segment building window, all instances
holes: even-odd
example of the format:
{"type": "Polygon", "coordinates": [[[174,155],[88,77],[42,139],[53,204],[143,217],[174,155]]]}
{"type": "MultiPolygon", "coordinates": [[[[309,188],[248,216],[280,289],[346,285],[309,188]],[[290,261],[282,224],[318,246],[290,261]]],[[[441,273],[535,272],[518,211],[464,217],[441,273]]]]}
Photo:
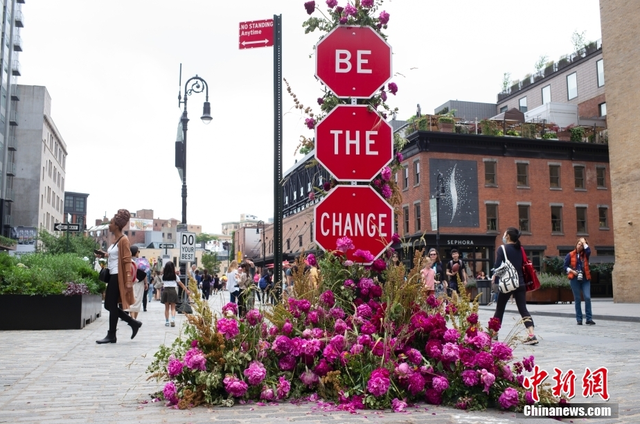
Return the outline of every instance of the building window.
{"type": "Polygon", "coordinates": [[[561,188],[560,181],[560,166],[558,165],[549,165],[550,187],[551,188],[561,188]]]}
{"type": "Polygon", "coordinates": [[[530,231],[530,205],[518,205],[519,221],[519,231],[529,233],[530,231]]]}
{"type": "Polygon", "coordinates": [[[596,176],[597,188],[604,189],[602,188],[606,189],[606,168],[604,167],[596,167],[596,176]]]}
{"type": "Polygon", "coordinates": [[[599,216],[599,228],[602,229],[609,229],[608,220],[608,207],[600,207],[598,208],[599,216]]]}
{"type": "Polygon", "coordinates": [[[498,232],[498,204],[492,203],[486,203],[487,229],[488,232],[498,232]]]}
{"type": "Polygon", "coordinates": [[[597,72],[597,81],[598,87],[602,87],[605,83],[604,75],[604,71],[603,60],[601,59],[596,62],[597,72]]]}
{"type": "Polygon", "coordinates": [[[497,162],[493,161],[484,161],[485,173],[485,186],[497,186],[497,162]]]}
{"type": "Polygon", "coordinates": [[[136,235],[136,232],[134,231],[132,231],[131,234],[132,237],[136,235]]]}
{"type": "Polygon", "coordinates": [[[404,206],[403,208],[404,226],[404,233],[407,234],[409,233],[409,208],[408,206],[404,206]]]}
{"type": "Polygon", "coordinates": [[[527,112],[527,98],[526,96],[520,99],[519,100],[519,110],[524,113],[525,112],[527,112]]]}
{"type": "Polygon", "coordinates": [[[286,242],[286,247],[287,245],[286,249],[290,251],[291,250],[290,247],[290,239],[287,239],[286,242]]]}
{"type": "Polygon", "coordinates": [[[562,206],[551,206],[551,222],[552,230],[551,228],[552,233],[559,234],[563,233],[562,226],[562,206]]]}
{"type": "Polygon", "coordinates": [[[567,76],[567,88],[568,100],[574,99],[578,96],[577,81],[577,73],[575,72],[567,76]]]}
{"type": "Polygon", "coordinates": [[[604,103],[599,104],[599,115],[602,117],[606,117],[607,115],[607,113],[606,102],[602,102],[604,103]]]}
{"type": "Polygon", "coordinates": [[[403,176],[404,174],[403,181],[403,189],[407,189],[409,186],[409,171],[407,166],[405,166],[403,170],[403,176]]]}
{"type": "Polygon", "coordinates": [[[583,207],[579,206],[581,207],[576,207],[576,213],[577,233],[580,234],[586,234],[587,232],[587,207],[583,207]]]}
{"type": "Polygon", "coordinates": [[[299,247],[302,247],[303,245],[303,236],[301,235],[299,235],[299,247]]]}
{"type": "Polygon", "coordinates": [[[421,210],[420,203],[416,203],[415,205],[414,203],[415,223],[415,231],[417,232],[421,230],[421,210]]]}
{"type": "Polygon", "coordinates": [[[414,164],[414,176],[415,182],[414,180],[414,185],[418,185],[420,182],[420,163],[419,161],[415,161],[414,164]]]}
{"type": "Polygon", "coordinates": [[[501,113],[506,112],[508,110],[508,106],[506,105],[502,107],[501,107],[499,111],[501,113]]]}
{"type": "Polygon", "coordinates": [[[529,186],[528,177],[528,164],[526,163],[516,163],[517,169],[517,186],[520,187],[527,187],[529,186]]]}
{"type": "Polygon", "coordinates": [[[167,239],[170,239],[168,240],[172,239],[172,233],[167,233],[167,239]]]}
{"type": "Polygon", "coordinates": [[[542,103],[543,105],[551,102],[551,89],[550,85],[546,85],[548,86],[543,87],[541,91],[542,93],[542,103]]]}
{"type": "Polygon", "coordinates": [[[585,167],[583,166],[574,166],[575,186],[576,189],[585,189],[585,167]]]}

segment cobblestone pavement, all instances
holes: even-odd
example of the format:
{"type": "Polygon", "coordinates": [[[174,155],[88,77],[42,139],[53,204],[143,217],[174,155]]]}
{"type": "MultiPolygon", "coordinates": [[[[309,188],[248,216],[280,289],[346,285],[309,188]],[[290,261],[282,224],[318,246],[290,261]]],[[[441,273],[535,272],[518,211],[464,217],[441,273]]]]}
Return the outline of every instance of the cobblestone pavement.
{"type": "MultiPolygon", "coordinates": [[[[361,411],[357,414],[321,411],[315,403],[297,404],[285,403],[273,406],[239,405],[229,408],[213,408],[201,407],[183,411],[166,408],[162,402],[151,402],[150,394],[161,389],[161,384],[146,379],[145,371],[160,343],[170,344],[178,335],[185,318],[178,314],[176,328],[164,326],[164,306],[155,300],[139,318],[144,324],[135,340],[130,340],[130,329],[124,322],[119,323],[117,344],[97,345],[94,341],[105,336],[108,326],[106,313],[95,322],[80,330],[36,331],[0,331],[2,351],[0,358],[0,423],[198,423],[213,422],[236,423],[254,422],[269,423],[424,423],[553,423],[550,419],[518,418],[515,414],[497,411],[467,412],[449,408],[420,404],[403,414],[386,411],[361,411]]],[[[537,364],[552,375],[554,366],[565,372],[573,368],[577,377],[575,402],[601,402],[599,397],[584,399],[581,392],[581,377],[586,367],[595,369],[606,365],[609,373],[608,384],[610,402],[620,404],[620,419],[564,420],[575,423],[640,423],[640,376],[638,372],[640,337],[638,329],[638,305],[617,305],[610,301],[594,302],[596,326],[577,326],[572,316],[573,305],[558,305],[554,312],[553,308],[530,306],[540,343],[536,346],[520,346],[515,350],[516,357],[535,355],[537,364]]],[[[506,313],[501,339],[511,327],[519,328],[516,314],[506,313]]],[[[227,292],[210,299],[214,311],[229,297],[227,292]]],[[[492,307],[480,308],[480,320],[485,323],[492,314],[492,307]]]]}

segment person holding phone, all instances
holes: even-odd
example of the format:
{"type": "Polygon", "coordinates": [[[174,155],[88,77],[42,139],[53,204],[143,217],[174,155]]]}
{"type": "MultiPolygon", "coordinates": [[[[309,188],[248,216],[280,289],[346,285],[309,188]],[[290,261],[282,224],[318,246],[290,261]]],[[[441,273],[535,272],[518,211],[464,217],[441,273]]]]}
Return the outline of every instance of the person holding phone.
{"type": "Polygon", "coordinates": [[[567,254],[564,261],[564,269],[566,270],[574,297],[574,301],[577,325],[583,325],[583,317],[581,303],[582,296],[584,298],[586,321],[586,325],[595,325],[592,316],[590,285],[591,276],[589,266],[589,260],[591,251],[584,237],[577,240],[576,248],[567,254]]]}
{"type": "Polygon", "coordinates": [[[116,337],[117,323],[119,318],[128,323],[132,330],[131,339],[135,338],[142,324],[123,311],[129,308],[135,301],[133,290],[133,278],[132,274],[130,242],[122,230],[130,220],[130,212],[125,209],[119,209],[109,223],[109,229],[116,241],[105,251],[100,250],[96,254],[107,259],[107,263],[110,273],[110,277],[106,290],[104,306],[109,312],[109,329],[106,337],[95,342],[99,344],[116,343],[116,337]],[[122,309],[117,305],[122,304],[122,309]]]}

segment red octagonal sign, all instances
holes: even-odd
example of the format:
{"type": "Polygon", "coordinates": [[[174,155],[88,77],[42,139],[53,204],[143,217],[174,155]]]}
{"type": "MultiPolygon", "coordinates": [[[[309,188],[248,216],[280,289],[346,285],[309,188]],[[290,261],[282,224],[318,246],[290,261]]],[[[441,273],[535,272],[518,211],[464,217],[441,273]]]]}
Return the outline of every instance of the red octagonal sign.
{"type": "Polygon", "coordinates": [[[354,255],[357,249],[369,251],[375,258],[379,257],[390,244],[393,226],[393,208],[371,186],[355,186],[341,185],[336,187],[320,202],[316,206],[314,212],[314,234],[316,243],[325,250],[336,250],[336,243],[339,238],[344,237],[351,239],[355,248],[347,251],[347,259],[357,262],[364,262],[362,258],[354,255]]]}
{"type": "Polygon", "coordinates": [[[371,181],[393,158],[393,134],[392,127],[376,113],[368,110],[366,105],[339,105],[330,112],[316,127],[316,159],[334,175],[337,180],[346,181],[371,181]]]}
{"type": "Polygon", "coordinates": [[[339,97],[364,98],[370,98],[392,77],[392,52],[391,47],[372,27],[338,26],[316,44],[316,76],[339,97]]]}

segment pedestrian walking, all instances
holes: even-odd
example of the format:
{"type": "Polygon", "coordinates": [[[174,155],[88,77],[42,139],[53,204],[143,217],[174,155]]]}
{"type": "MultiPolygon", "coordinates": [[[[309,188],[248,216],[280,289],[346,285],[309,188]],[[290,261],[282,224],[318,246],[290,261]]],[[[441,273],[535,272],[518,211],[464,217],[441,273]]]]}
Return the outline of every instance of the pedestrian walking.
{"type": "Polygon", "coordinates": [[[582,326],[583,318],[581,300],[584,297],[586,321],[586,325],[596,325],[592,318],[592,313],[590,285],[591,276],[589,265],[589,261],[591,250],[585,238],[579,238],[576,244],[576,248],[567,254],[564,261],[564,268],[567,272],[571,287],[573,293],[577,324],[582,326]]]}
{"type": "MultiPolygon", "coordinates": [[[[524,322],[528,336],[523,344],[534,345],[538,344],[538,340],[534,333],[534,323],[526,306],[526,287],[524,281],[523,270],[523,259],[521,245],[519,238],[521,234],[519,230],[513,227],[509,227],[505,232],[502,239],[504,248],[508,260],[513,266],[517,270],[519,282],[518,288],[511,292],[507,293],[500,292],[498,296],[496,310],[493,316],[502,322],[507,302],[513,294],[518,310],[524,322]]],[[[502,246],[496,251],[496,260],[494,265],[494,269],[499,267],[505,260],[502,246]]],[[[494,273],[493,280],[498,278],[494,273]]]]}
{"type": "Polygon", "coordinates": [[[143,301],[145,297],[145,287],[147,287],[146,272],[137,267],[137,261],[139,254],[139,250],[137,246],[130,246],[130,250],[133,262],[135,266],[135,272],[133,289],[135,301],[126,311],[130,312],[132,318],[137,319],[139,313],[141,309],[143,301]]]}
{"type": "Polygon", "coordinates": [[[465,269],[464,262],[460,258],[460,254],[458,250],[454,248],[451,251],[452,260],[447,263],[446,272],[449,281],[447,291],[450,296],[454,291],[458,293],[461,287],[464,288],[467,284],[467,274],[465,269]]]}
{"type": "Polygon", "coordinates": [[[177,275],[175,266],[172,262],[168,262],[164,267],[163,276],[162,278],[164,287],[163,289],[161,301],[165,306],[165,326],[175,327],[176,305],[179,299],[177,287],[179,286],[190,296],[190,291],[180,280],[177,275]]]}
{"type": "Polygon", "coordinates": [[[238,264],[236,260],[233,260],[230,264],[227,271],[226,276],[226,287],[230,294],[230,302],[238,304],[238,297],[240,290],[237,282],[238,268],[238,264]]]}
{"type": "Polygon", "coordinates": [[[431,255],[431,250],[430,253],[424,260],[425,265],[421,271],[422,282],[424,287],[425,294],[425,298],[435,294],[436,277],[437,273],[436,270],[437,266],[436,261],[436,255],[431,255]]]}
{"type": "Polygon", "coordinates": [[[155,274],[153,282],[154,290],[154,299],[158,301],[162,300],[161,299],[161,295],[164,285],[162,278],[162,273],[159,271],[155,271],[155,274]]]}
{"type": "Polygon", "coordinates": [[[131,266],[131,255],[129,238],[121,232],[125,225],[129,222],[130,214],[126,209],[120,209],[109,222],[109,230],[113,235],[115,241],[106,252],[101,250],[96,253],[102,257],[107,257],[107,264],[110,274],[105,297],[105,309],[109,311],[109,329],[106,337],[95,342],[99,344],[116,343],[116,332],[118,319],[125,321],[132,329],[131,340],[136,336],[142,324],[123,311],[135,302],[133,290],[133,278],[131,266]],[[122,310],[118,305],[122,304],[122,310]]]}
{"type": "Polygon", "coordinates": [[[203,271],[202,282],[202,294],[205,300],[208,300],[210,295],[212,285],[212,281],[213,279],[206,269],[203,271]]]}

